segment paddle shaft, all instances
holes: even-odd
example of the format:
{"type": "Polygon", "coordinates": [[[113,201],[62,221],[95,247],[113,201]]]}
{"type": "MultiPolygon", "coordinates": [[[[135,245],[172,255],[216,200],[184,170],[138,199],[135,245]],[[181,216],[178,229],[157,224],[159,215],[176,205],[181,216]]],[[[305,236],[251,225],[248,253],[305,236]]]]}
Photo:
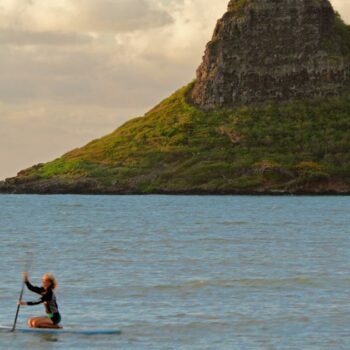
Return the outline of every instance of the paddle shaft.
{"type": "MultiPolygon", "coordinates": [[[[22,301],[24,290],[25,285],[25,281],[23,280],[22,284],[22,288],[20,294],[19,301],[19,305],[18,303],[16,313],[12,329],[11,331],[14,332],[16,327],[17,319],[19,314],[20,306],[20,302],[22,301]]],[[[28,271],[32,261],[32,253],[27,252],[28,257],[27,264],[26,263],[25,271],[28,271]]]]}
{"type": "MultiPolygon", "coordinates": [[[[18,304],[16,313],[13,326],[11,331],[14,332],[16,327],[17,320],[20,308],[20,304],[18,304]]],[[[21,302],[23,297],[25,283],[23,280],[22,285],[22,287],[19,299],[19,302],[21,302]]]]}

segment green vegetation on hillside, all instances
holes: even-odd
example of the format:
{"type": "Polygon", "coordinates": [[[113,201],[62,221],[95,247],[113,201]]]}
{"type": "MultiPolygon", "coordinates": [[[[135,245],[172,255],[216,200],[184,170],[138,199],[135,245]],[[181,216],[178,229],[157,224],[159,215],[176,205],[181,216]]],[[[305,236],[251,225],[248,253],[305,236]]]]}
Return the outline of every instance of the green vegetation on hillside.
{"type": "Polygon", "coordinates": [[[243,107],[232,110],[202,111],[187,102],[187,94],[193,85],[189,85],[162,102],[143,117],[131,120],[109,135],[91,142],[84,147],[71,151],[62,157],[44,165],[34,167],[21,172],[21,178],[58,179],[66,181],[82,178],[94,179],[101,187],[115,191],[119,189],[143,193],[158,192],[224,192],[258,190],[292,191],[330,181],[349,182],[350,172],[350,94],[328,99],[282,103],[272,103],[254,107],[243,107]]]}

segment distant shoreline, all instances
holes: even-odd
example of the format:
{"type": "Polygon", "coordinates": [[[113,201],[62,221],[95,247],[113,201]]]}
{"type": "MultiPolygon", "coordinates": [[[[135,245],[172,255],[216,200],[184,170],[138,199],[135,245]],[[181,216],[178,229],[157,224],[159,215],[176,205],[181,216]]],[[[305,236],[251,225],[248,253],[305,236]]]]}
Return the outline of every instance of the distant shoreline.
{"type": "Polygon", "coordinates": [[[7,187],[6,182],[0,182],[0,194],[9,195],[92,195],[101,196],[99,195],[108,196],[150,196],[154,195],[175,196],[271,196],[275,197],[290,196],[350,196],[350,190],[344,192],[333,190],[320,191],[314,190],[299,190],[295,191],[271,190],[249,190],[245,191],[241,190],[223,191],[209,191],[199,190],[163,191],[157,190],[152,192],[112,190],[101,190],[99,191],[91,189],[86,191],[81,190],[77,191],[65,189],[64,188],[55,190],[37,191],[27,188],[27,189],[12,187],[7,187]]]}

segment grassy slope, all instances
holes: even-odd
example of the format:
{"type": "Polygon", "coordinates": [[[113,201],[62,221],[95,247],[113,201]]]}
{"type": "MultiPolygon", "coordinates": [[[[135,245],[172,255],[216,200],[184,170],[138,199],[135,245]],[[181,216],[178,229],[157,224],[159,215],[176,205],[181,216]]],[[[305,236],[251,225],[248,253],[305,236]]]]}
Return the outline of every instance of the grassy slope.
{"type": "Polygon", "coordinates": [[[319,100],[278,104],[269,104],[258,107],[243,107],[232,110],[224,110],[213,112],[204,112],[186,102],[186,95],[191,85],[180,90],[157,106],[143,117],[128,122],[111,134],[73,151],[54,161],[22,172],[21,177],[59,178],[69,181],[73,178],[94,178],[102,187],[116,190],[121,189],[148,193],[166,191],[176,192],[197,191],[219,191],[226,192],[258,190],[289,190],[293,191],[304,188],[312,188],[330,180],[342,183],[349,183],[350,173],[350,93],[341,97],[319,100]]]}

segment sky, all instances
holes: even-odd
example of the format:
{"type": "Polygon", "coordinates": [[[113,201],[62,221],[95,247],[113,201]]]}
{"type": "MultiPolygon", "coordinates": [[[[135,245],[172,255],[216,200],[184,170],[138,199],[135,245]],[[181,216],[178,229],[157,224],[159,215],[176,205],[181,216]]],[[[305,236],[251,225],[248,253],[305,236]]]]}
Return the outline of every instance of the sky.
{"type": "MultiPolygon", "coordinates": [[[[80,147],[90,141],[113,131],[127,120],[142,115],[163,99],[195,78],[195,71],[201,61],[206,44],[210,39],[216,22],[226,10],[229,0],[0,0],[0,179],[13,176],[19,171],[37,163],[49,161],[76,147],[80,147]]],[[[350,0],[332,0],[332,4],[346,22],[350,24],[350,0]]]]}

